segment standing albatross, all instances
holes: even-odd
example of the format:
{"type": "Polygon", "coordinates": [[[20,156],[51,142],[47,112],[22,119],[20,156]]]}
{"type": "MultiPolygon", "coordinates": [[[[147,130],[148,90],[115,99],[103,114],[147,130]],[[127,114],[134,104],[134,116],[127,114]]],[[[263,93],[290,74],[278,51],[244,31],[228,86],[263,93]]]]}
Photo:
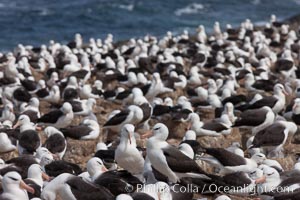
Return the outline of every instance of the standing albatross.
{"type": "Polygon", "coordinates": [[[142,155],[138,150],[136,147],[136,142],[134,134],[134,126],[130,124],[126,124],[122,129],[121,134],[120,144],[118,146],[115,152],[115,159],[119,166],[130,172],[131,174],[136,175],[140,175],[143,173],[144,163],[144,159],[142,155]]]}
{"type": "Polygon", "coordinates": [[[152,137],[148,139],[147,144],[147,155],[150,161],[153,168],[157,171],[165,176],[167,176],[169,181],[173,183],[177,183],[183,177],[189,177],[208,178],[205,173],[195,161],[191,159],[180,151],[180,150],[172,146],[166,142],[169,132],[168,128],[162,123],[157,123],[152,130],[147,133],[143,135],[143,138],[153,135],[152,137]]]}

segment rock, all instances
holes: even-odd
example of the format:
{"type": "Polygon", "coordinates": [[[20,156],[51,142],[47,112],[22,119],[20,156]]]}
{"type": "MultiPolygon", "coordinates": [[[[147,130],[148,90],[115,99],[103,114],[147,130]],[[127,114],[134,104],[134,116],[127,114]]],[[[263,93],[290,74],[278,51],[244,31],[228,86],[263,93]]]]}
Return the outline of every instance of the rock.
{"type": "Polygon", "coordinates": [[[85,169],[86,165],[86,163],[94,154],[96,150],[96,147],[98,140],[77,140],[69,139],[68,137],[67,142],[68,144],[67,149],[67,150],[63,158],[63,160],[64,160],[80,165],[81,169],[85,169]]]}

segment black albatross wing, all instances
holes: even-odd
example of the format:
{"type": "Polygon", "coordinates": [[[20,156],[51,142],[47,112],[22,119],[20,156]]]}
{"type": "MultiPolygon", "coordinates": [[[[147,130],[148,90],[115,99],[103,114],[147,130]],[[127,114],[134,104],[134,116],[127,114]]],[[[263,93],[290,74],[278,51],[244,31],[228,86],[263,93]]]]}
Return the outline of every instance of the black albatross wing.
{"type": "Polygon", "coordinates": [[[185,140],[180,143],[181,144],[185,143],[191,146],[195,154],[197,154],[200,150],[200,154],[202,150],[203,152],[203,148],[197,140],[185,140]]]}
{"type": "Polygon", "coordinates": [[[78,98],[79,95],[77,90],[73,88],[66,88],[63,93],[63,99],[66,101],[72,100],[78,98]]]}
{"type": "Polygon", "coordinates": [[[162,148],[162,150],[166,158],[167,162],[168,165],[171,170],[175,172],[184,173],[192,172],[197,173],[206,174],[206,172],[204,172],[196,162],[188,157],[176,148],[170,145],[169,144],[166,148],[162,148]]]}
{"type": "Polygon", "coordinates": [[[7,161],[6,160],[6,164],[11,164],[11,166],[6,167],[0,170],[1,172],[1,175],[3,175],[2,173],[6,173],[7,172],[12,170],[10,169],[14,168],[15,169],[11,171],[17,171],[18,172],[19,172],[23,179],[27,178],[28,168],[33,164],[38,164],[37,160],[31,155],[21,155],[23,156],[16,157],[11,159],[7,161]]]}
{"type": "Polygon", "coordinates": [[[73,194],[76,198],[78,200],[111,200],[115,199],[114,195],[107,189],[104,187],[90,183],[85,181],[80,177],[74,177],[72,178],[66,182],[70,187],[71,190],[73,194]]]}
{"type": "Polygon", "coordinates": [[[43,146],[45,147],[53,154],[62,152],[65,148],[66,147],[66,143],[65,139],[62,135],[58,134],[53,134],[55,135],[52,135],[48,138],[43,146]]]}
{"type": "Polygon", "coordinates": [[[246,164],[246,160],[242,157],[236,154],[221,148],[206,148],[204,152],[212,156],[218,160],[223,166],[235,166],[244,165],[246,164]]]}
{"type": "Polygon", "coordinates": [[[149,119],[151,117],[152,113],[152,108],[150,104],[148,103],[144,103],[139,106],[142,110],[143,112],[143,118],[141,122],[139,123],[142,123],[149,119]]]}
{"type": "Polygon", "coordinates": [[[269,106],[267,107],[273,108],[274,106],[278,100],[278,99],[273,96],[267,96],[269,97],[265,97],[262,99],[257,101],[248,107],[248,109],[253,109],[260,108],[264,106],[269,106]]]}
{"type": "Polygon", "coordinates": [[[36,123],[38,119],[38,113],[35,111],[31,110],[27,110],[25,111],[20,115],[27,115],[30,119],[31,122],[36,123]]]}
{"type": "Polygon", "coordinates": [[[110,150],[110,149],[108,150],[99,150],[95,153],[94,157],[98,157],[99,158],[105,162],[114,162],[115,152],[115,150],[110,150]]]}
{"type": "Polygon", "coordinates": [[[269,92],[273,91],[273,88],[275,84],[274,81],[269,80],[265,80],[261,79],[263,80],[256,80],[254,84],[253,83],[252,87],[259,90],[263,90],[267,92],[269,92]]]}
{"type": "Polygon", "coordinates": [[[49,176],[53,176],[55,177],[63,173],[69,173],[74,175],[78,175],[83,172],[82,171],[81,168],[77,165],[76,164],[61,160],[56,160],[58,161],[54,161],[49,164],[45,166],[45,170],[46,172],[49,176]]]}
{"type": "Polygon", "coordinates": [[[15,99],[22,102],[29,102],[31,98],[31,96],[29,92],[23,88],[20,88],[16,89],[13,93],[13,95],[14,99],[15,99]]]}
{"type": "Polygon", "coordinates": [[[85,77],[89,72],[87,70],[81,69],[83,70],[79,70],[72,73],[69,77],[74,76],[78,79],[84,79],[85,77]]]}
{"type": "Polygon", "coordinates": [[[21,83],[24,88],[28,91],[33,91],[37,89],[37,84],[36,82],[31,80],[25,79],[26,80],[21,80],[21,83]]]}
{"type": "Polygon", "coordinates": [[[284,133],[285,128],[283,125],[277,124],[275,124],[271,126],[266,128],[266,129],[259,131],[255,136],[252,145],[253,145],[252,148],[255,148],[265,146],[275,146],[279,145],[283,142],[285,138],[285,134],[284,133]]]}
{"type": "Polygon", "coordinates": [[[110,126],[118,125],[122,123],[127,117],[130,112],[131,111],[127,109],[125,110],[124,110],[119,113],[118,113],[107,121],[103,126],[103,127],[110,126]]]}
{"type": "Polygon", "coordinates": [[[169,113],[171,112],[171,108],[170,106],[162,105],[155,105],[153,109],[153,116],[159,116],[164,114],[169,113]]]}
{"type": "Polygon", "coordinates": [[[241,118],[237,120],[233,126],[233,127],[242,126],[257,126],[261,124],[265,121],[266,115],[267,113],[262,110],[256,109],[252,109],[254,110],[247,110],[242,113],[240,117],[241,118]]]}
{"type": "Polygon", "coordinates": [[[205,123],[202,127],[204,129],[213,131],[220,132],[228,129],[229,128],[224,125],[220,123],[214,122],[207,122],[209,123],[205,123]]]}
{"type": "Polygon", "coordinates": [[[39,122],[44,123],[48,123],[55,124],[62,115],[63,117],[64,113],[60,110],[52,110],[54,111],[49,111],[51,112],[47,113],[37,120],[39,122]]]}
{"type": "Polygon", "coordinates": [[[112,171],[108,171],[100,175],[94,182],[95,184],[100,185],[107,188],[108,189],[115,195],[118,195],[124,193],[128,193],[128,191],[126,191],[126,187],[130,186],[131,185],[133,189],[132,192],[134,191],[138,184],[142,184],[142,182],[137,178],[130,174],[128,171],[124,170],[116,171],[118,170],[114,170],[112,171]]]}
{"type": "Polygon", "coordinates": [[[41,89],[36,92],[36,94],[39,98],[43,98],[49,96],[50,93],[49,93],[48,89],[44,88],[41,89]]]}
{"type": "Polygon", "coordinates": [[[134,192],[136,193],[132,193],[131,196],[133,200],[155,200],[153,197],[145,193],[141,192],[134,192]]]}
{"type": "Polygon", "coordinates": [[[247,176],[245,172],[234,172],[236,173],[231,173],[223,176],[222,178],[225,183],[231,186],[240,187],[244,187],[250,184],[251,184],[251,179],[247,176]]]}
{"type": "Polygon", "coordinates": [[[94,130],[89,127],[84,125],[80,125],[78,126],[74,126],[67,128],[63,128],[59,130],[66,136],[64,137],[69,137],[75,139],[79,139],[84,136],[89,135],[90,132],[94,130]]]}
{"type": "Polygon", "coordinates": [[[300,125],[300,114],[293,114],[292,116],[292,120],[298,125],[300,125]]]}
{"type": "Polygon", "coordinates": [[[74,100],[69,100],[71,101],[67,101],[72,105],[72,108],[73,112],[79,112],[83,111],[82,104],[82,102],[74,100]]]}

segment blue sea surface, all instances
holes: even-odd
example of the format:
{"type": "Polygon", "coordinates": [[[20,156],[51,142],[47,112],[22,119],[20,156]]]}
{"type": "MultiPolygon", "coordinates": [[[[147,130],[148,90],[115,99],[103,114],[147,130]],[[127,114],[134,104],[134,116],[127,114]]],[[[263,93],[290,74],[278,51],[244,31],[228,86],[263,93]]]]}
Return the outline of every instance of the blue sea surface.
{"type": "Polygon", "coordinates": [[[209,32],[215,21],[219,21],[223,27],[228,23],[237,26],[247,18],[258,24],[269,20],[270,14],[276,14],[279,19],[284,19],[299,13],[300,9],[300,0],[147,0],[41,0],[0,0],[0,50],[5,51],[12,50],[18,43],[37,46],[48,43],[50,39],[65,43],[73,39],[75,33],[81,33],[86,41],[91,37],[98,38],[104,38],[109,32],[114,35],[115,40],[127,39],[133,37],[141,37],[147,34],[161,36],[168,31],[179,33],[185,29],[192,32],[198,25],[203,24],[209,32]]]}

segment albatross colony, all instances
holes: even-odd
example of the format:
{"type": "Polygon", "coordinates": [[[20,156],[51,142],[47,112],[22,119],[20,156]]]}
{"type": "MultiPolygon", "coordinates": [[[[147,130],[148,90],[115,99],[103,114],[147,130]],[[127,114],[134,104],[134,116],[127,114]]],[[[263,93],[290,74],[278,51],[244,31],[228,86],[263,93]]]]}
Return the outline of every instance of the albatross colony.
{"type": "Polygon", "coordinates": [[[74,40],[66,45],[53,41],[39,47],[19,45],[11,52],[0,54],[1,111],[0,116],[0,151],[1,199],[12,200],[20,199],[67,200],[153,199],[160,200],[183,199],[281,199],[300,200],[300,145],[298,129],[300,118],[300,70],[299,66],[300,52],[299,30],[278,21],[273,14],[270,21],[262,27],[255,27],[248,18],[236,29],[228,25],[222,30],[219,23],[215,23],[211,34],[207,34],[204,27],[200,25],[193,36],[186,31],[176,37],[169,31],[162,39],[148,35],[143,38],[119,42],[115,42],[111,33],[104,40],[92,38],[87,42],[77,33],[74,40]]]}

